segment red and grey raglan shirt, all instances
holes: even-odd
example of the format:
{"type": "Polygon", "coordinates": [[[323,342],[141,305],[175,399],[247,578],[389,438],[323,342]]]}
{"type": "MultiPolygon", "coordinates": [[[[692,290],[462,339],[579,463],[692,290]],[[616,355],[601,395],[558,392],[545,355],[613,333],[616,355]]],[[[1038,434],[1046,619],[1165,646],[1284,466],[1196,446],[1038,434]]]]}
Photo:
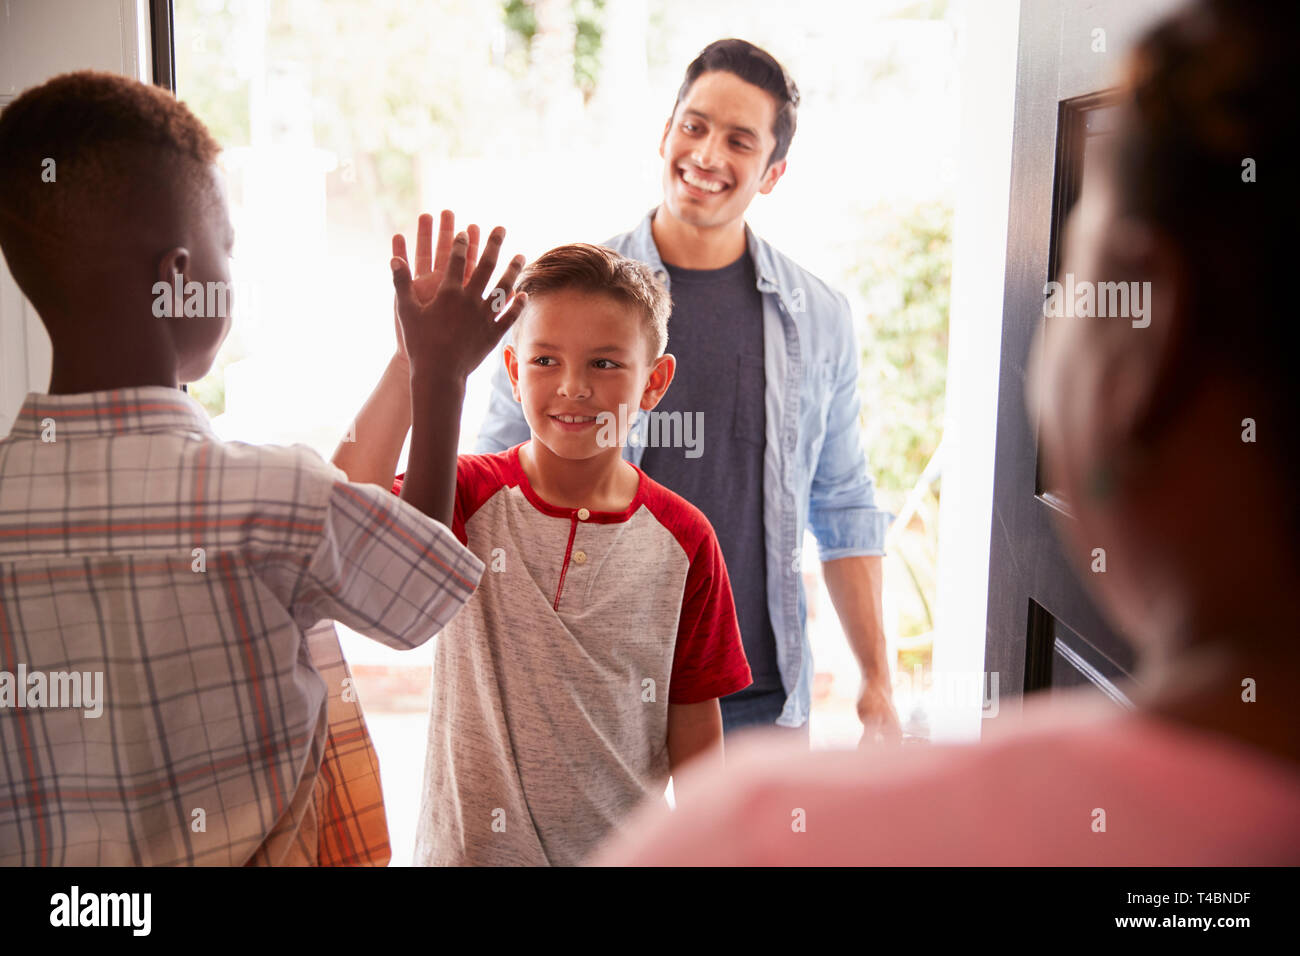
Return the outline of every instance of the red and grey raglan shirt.
{"type": "Polygon", "coordinates": [[[648,795],[661,796],[668,782],[667,717],[669,704],[699,703],[735,692],[751,684],[722,553],[710,524],[697,508],[640,472],[638,490],[627,508],[617,513],[554,507],[537,496],[522,469],[517,445],[499,454],[460,456],[453,532],[487,567],[476,593],[437,638],[428,749],[415,859],[425,865],[566,865],[580,863],[648,795]]]}

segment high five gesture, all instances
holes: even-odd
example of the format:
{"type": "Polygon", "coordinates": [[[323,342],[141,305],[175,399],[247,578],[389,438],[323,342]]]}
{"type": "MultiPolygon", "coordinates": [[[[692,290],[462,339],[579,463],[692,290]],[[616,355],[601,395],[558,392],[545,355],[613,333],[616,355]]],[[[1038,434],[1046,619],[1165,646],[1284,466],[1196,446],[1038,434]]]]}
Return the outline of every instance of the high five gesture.
{"type": "Polygon", "coordinates": [[[399,325],[413,380],[421,374],[463,380],[481,363],[517,318],[526,302],[523,294],[511,294],[525,258],[515,255],[486,299],[484,293],[495,268],[506,230],[497,226],[490,234],[480,261],[473,265],[469,234],[462,232],[455,236],[445,262],[437,262],[429,272],[423,235],[417,243],[417,275],[413,278],[404,257],[405,243],[402,236],[394,236],[391,264],[399,325]]]}
{"type": "Polygon", "coordinates": [[[353,480],[390,486],[407,432],[413,428],[408,470],[401,489],[402,497],[427,514],[450,526],[454,496],[460,418],[467,377],[494,348],[522,312],[526,297],[513,291],[525,261],[523,256],[512,257],[498,281],[488,290],[506,232],[501,226],[492,230],[479,258],[479,229],[475,224],[456,234],[454,214],[442,211],[435,253],[432,215],[421,215],[417,225],[415,269],[412,275],[404,235],[393,235],[390,265],[395,291],[394,304],[397,350],[376,387],[332,459],[353,480]]]}

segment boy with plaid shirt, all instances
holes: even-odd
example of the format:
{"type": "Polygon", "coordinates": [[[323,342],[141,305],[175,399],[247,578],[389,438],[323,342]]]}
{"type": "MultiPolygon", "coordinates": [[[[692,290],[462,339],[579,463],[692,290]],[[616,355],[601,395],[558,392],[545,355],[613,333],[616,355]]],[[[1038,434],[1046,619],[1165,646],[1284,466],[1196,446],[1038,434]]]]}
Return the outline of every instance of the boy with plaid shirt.
{"type": "Polygon", "coordinates": [[[229,328],[228,315],[191,308],[189,289],[227,288],[232,233],[212,137],[190,111],[162,90],[109,74],[85,72],[58,77],[21,95],[0,116],[0,244],[15,280],[39,313],[54,346],[49,394],[28,394],[10,435],[0,442],[0,865],[246,864],[387,863],[389,851],[376,763],[354,695],[342,693],[346,673],[330,618],[397,648],[417,647],[453,618],[474,589],[484,565],[448,531],[455,474],[457,385],[495,344],[518,310],[493,323],[490,304],[458,288],[411,321],[412,356],[432,350],[445,372],[434,385],[452,424],[423,431],[403,498],[352,481],[308,450],[220,442],[201,407],[177,387],[204,376],[229,328]],[[75,675],[103,693],[93,709],[66,695],[75,675]],[[58,174],[44,179],[51,158],[58,174]]]}

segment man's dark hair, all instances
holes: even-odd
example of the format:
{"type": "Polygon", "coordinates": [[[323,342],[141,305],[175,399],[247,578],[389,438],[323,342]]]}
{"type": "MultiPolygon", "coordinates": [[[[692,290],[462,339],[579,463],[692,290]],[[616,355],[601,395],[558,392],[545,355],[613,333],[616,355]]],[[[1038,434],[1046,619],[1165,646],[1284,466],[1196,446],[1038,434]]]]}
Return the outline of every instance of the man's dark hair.
{"type": "Polygon", "coordinates": [[[695,81],[704,73],[718,71],[727,72],[768,92],[774,99],[777,107],[772,130],[776,143],[767,163],[768,167],[785,158],[794,135],[800,94],[793,80],[777,60],[764,50],[744,40],[729,38],[715,41],[707,46],[688,66],[673,109],[674,114],[695,81]]]}

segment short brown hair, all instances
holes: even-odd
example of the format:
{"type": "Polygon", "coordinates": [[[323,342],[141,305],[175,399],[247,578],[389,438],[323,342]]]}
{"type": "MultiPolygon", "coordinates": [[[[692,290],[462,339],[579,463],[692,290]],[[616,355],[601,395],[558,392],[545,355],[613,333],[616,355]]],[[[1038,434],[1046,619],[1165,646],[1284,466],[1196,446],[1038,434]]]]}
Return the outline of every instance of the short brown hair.
{"type": "Polygon", "coordinates": [[[605,294],[637,310],[640,314],[653,359],[662,355],[666,348],[671,301],[668,292],[644,263],[625,257],[607,248],[585,243],[573,243],[553,248],[525,267],[516,288],[531,297],[564,290],[605,294]]]}
{"type": "Polygon", "coordinates": [[[114,233],[176,203],[204,182],[201,177],[221,149],[199,118],[167,91],[109,72],[79,71],[58,76],[21,94],[0,115],[0,244],[13,265],[16,256],[22,259],[27,273],[56,280],[66,266],[67,249],[93,241],[110,242],[114,233]]]}

